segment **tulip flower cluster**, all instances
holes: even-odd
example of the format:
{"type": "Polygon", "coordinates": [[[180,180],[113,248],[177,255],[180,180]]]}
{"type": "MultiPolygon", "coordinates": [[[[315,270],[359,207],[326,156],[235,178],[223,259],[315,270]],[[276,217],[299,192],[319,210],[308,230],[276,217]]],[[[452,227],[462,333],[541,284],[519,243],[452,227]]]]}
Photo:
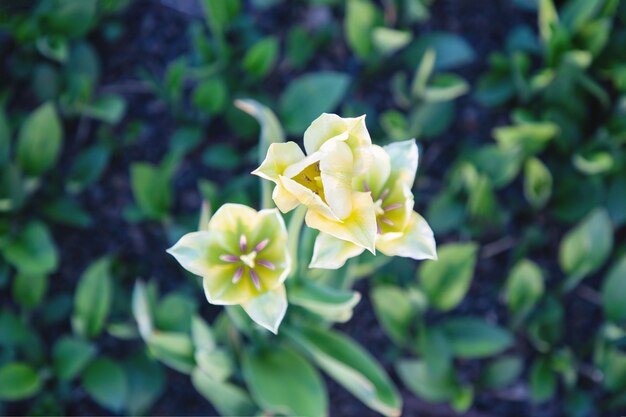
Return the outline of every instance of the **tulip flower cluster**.
{"type": "MultiPolygon", "coordinates": [[[[306,206],[306,226],[319,231],[309,268],[339,269],[350,258],[360,255],[366,250],[374,254],[378,251],[388,256],[399,256],[417,259],[436,259],[436,248],[432,230],[422,216],[413,211],[414,201],[412,190],[418,164],[418,150],[414,139],[381,147],[373,144],[365,124],[365,117],[343,118],[333,114],[322,114],[304,133],[304,153],[296,142],[274,143],[269,146],[265,160],[252,173],[275,184],[272,197],[278,209],[285,214],[299,206],[306,206]]],[[[275,333],[288,307],[284,281],[289,276],[291,262],[287,243],[288,237],[284,222],[277,209],[265,209],[258,212],[251,208],[235,204],[226,204],[220,208],[210,220],[207,229],[185,235],[169,252],[190,272],[202,276],[205,293],[209,303],[227,305],[240,304],[253,320],[275,333]]]]}

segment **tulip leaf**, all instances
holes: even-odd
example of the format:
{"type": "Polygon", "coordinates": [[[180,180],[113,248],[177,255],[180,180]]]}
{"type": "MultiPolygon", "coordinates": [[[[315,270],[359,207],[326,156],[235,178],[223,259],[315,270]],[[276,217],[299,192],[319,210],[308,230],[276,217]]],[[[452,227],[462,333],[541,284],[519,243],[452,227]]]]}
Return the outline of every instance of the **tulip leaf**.
{"type": "Polygon", "coordinates": [[[439,310],[446,311],[456,307],[464,297],[470,285],[474,270],[478,245],[472,242],[468,243],[450,244],[438,246],[438,261],[424,261],[421,265],[418,272],[422,286],[430,302],[439,310]]]}
{"type": "Polygon", "coordinates": [[[18,236],[8,242],[2,250],[5,260],[24,274],[33,275],[47,274],[56,270],[58,266],[59,258],[58,252],[48,228],[44,223],[34,221],[26,225],[21,231],[18,236]]]}
{"type": "Polygon", "coordinates": [[[87,368],[82,376],[82,384],[89,395],[100,405],[114,412],[120,412],[123,408],[126,402],[128,393],[128,381],[121,365],[109,358],[105,357],[100,357],[92,362],[87,368]]]}
{"type": "Polygon", "coordinates": [[[182,373],[189,374],[196,364],[195,364],[193,344],[191,339],[186,333],[166,332],[156,331],[150,335],[147,341],[148,348],[152,355],[170,367],[182,373]]]}
{"type": "Polygon", "coordinates": [[[450,401],[454,396],[458,388],[458,383],[451,367],[445,374],[432,376],[429,372],[425,361],[404,359],[396,363],[396,370],[401,380],[407,388],[421,398],[431,402],[439,402],[450,401]]]}
{"type": "Polygon", "coordinates": [[[146,415],[152,404],[158,399],[165,389],[166,385],[166,376],[163,368],[159,363],[142,352],[142,353],[134,355],[128,360],[124,362],[124,368],[128,382],[128,398],[126,406],[127,413],[130,415],[146,415]]]}
{"type": "Polygon", "coordinates": [[[9,160],[11,144],[11,134],[7,118],[3,109],[0,106],[0,168],[5,166],[9,160]]]}
{"type": "MultiPolygon", "coordinates": [[[[192,100],[196,107],[210,114],[216,114],[221,112],[226,106],[228,97],[228,90],[224,81],[220,79],[214,78],[201,82],[195,89],[193,93],[192,100]]],[[[198,131],[197,139],[192,142],[199,142],[201,138],[201,131],[198,131]]]]}
{"type": "Polygon", "coordinates": [[[342,100],[350,84],[350,77],[343,73],[328,71],[322,71],[303,75],[291,82],[280,99],[280,114],[288,133],[295,134],[302,134],[309,124],[322,113],[333,111],[342,100]]]}
{"type": "Polygon", "coordinates": [[[458,317],[444,320],[439,326],[445,334],[455,357],[472,359],[473,358],[481,358],[497,354],[507,349],[512,345],[514,341],[513,337],[509,331],[499,326],[487,323],[485,320],[475,317],[458,317]]]}
{"type": "Polygon", "coordinates": [[[246,349],[243,354],[242,365],[244,378],[252,396],[262,409],[267,412],[310,417],[321,417],[327,414],[328,399],[323,381],[318,373],[304,358],[294,351],[285,347],[273,346],[271,350],[258,350],[246,349]]]}
{"type": "Polygon", "coordinates": [[[613,247],[613,232],[611,222],[607,212],[604,208],[597,208],[588,215],[564,236],[561,242],[559,252],[559,261],[562,269],[568,276],[565,286],[565,290],[570,290],[578,284],[583,278],[596,271],[603,265],[608,258],[613,247]]]}
{"type": "Polygon", "coordinates": [[[106,257],[98,260],[90,265],[80,278],[76,291],[74,301],[74,312],[72,318],[72,324],[75,331],[79,334],[89,337],[95,337],[99,335],[102,330],[108,316],[112,301],[112,294],[113,288],[111,273],[111,259],[106,257]]]}
{"type": "Polygon", "coordinates": [[[172,175],[177,163],[176,156],[172,154],[172,158],[164,160],[161,166],[157,166],[147,163],[134,163],[131,167],[131,183],[136,202],[139,207],[146,216],[151,219],[161,219],[167,215],[171,204],[172,195],[170,185],[172,175]]]}
{"type": "Polygon", "coordinates": [[[555,123],[549,122],[527,122],[510,126],[499,127],[493,130],[493,135],[499,145],[503,149],[520,149],[527,155],[533,155],[542,151],[547,145],[559,132],[559,127],[555,123]]]}
{"type": "Polygon", "coordinates": [[[14,298],[24,309],[31,309],[37,307],[43,298],[48,286],[48,276],[45,274],[26,274],[18,272],[15,276],[12,289],[14,298]]]}
{"type": "Polygon", "coordinates": [[[409,31],[398,30],[385,27],[378,27],[373,29],[372,36],[373,45],[380,54],[384,56],[393,54],[408,45],[412,39],[412,33],[409,31]]]}
{"type": "Polygon", "coordinates": [[[459,35],[443,32],[436,32],[419,37],[406,51],[406,56],[411,67],[416,68],[419,60],[429,48],[434,50],[436,58],[434,66],[435,70],[447,70],[455,68],[471,63],[476,57],[475,53],[467,41],[459,35]]]}
{"type": "Polygon", "coordinates": [[[524,362],[522,358],[518,356],[510,355],[498,358],[487,364],[482,373],[480,380],[481,387],[482,386],[489,389],[502,389],[514,383],[522,373],[524,369],[524,362]]]}
{"type": "Polygon", "coordinates": [[[53,104],[49,102],[42,105],[33,112],[29,116],[24,122],[19,132],[16,151],[17,161],[25,174],[35,177],[39,176],[52,167],[56,162],[59,156],[62,146],[62,137],[63,133],[61,123],[53,104]]]}
{"type": "Polygon", "coordinates": [[[361,299],[360,293],[353,291],[336,289],[312,280],[305,280],[293,286],[289,289],[288,296],[290,304],[296,305],[304,308],[329,320],[341,322],[345,322],[351,318],[353,309],[361,299]]]}
{"type": "Polygon", "coordinates": [[[520,260],[512,269],[507,279],[505,286],[505,293],[509,311],[517,316],[522,317],[528,314],[532,309],[540,300],[544,292],[544,281],[542,272],[536,264],[529,260],[520,260]]]}
{"type": "Polygon", "coordinates": [[[370,295],[377,317],[383,328],[393,341],[401,345],[405,345],[410,335],[410,329],[417,316],[417,310],[411,301],[406,290],[396,286],[390,285],[378,285],[372,291],[370,295]]]}
{"type": "Polygon", "coordinates": [[[364,60],[369,57],[373,50],[374,44],[372,35],[374,28],[382,23],[382,14],[374,4],[368,0],[349,0],[346,5],[346,10],[344,24],[344,31],[347,42],[351,49],[360,59],[364,60]]]}
{"type": "Polygon", "coordinates": [[[198,392],[210,402],[221,415],[232,415],[234,416],[255,415],[257,408],[246,391],[238,386],[224,381],[215,380],[198,368],[192,370],[191,379],[192,383],[198,392]]]}
{"type": "Polygon", "coordinates": [[[243,59],[243,67],[249,74],[257,78],[261,78],[265,77],[275,64],[275,63],[278,56],[279,48],[278,38],[271,36],[262,39],[251,47],[246,53],[243,59]]]}
{"type": "Polygon", "coordinates": [[[41,388],[42,382],[36,370],[27,364],[19,362],[12,362],[3,365],[0,369],[0,400],[7,401],[15,401],[24,399],[35,395],[41,388]]]}
{"type": "Polygon", "coordinates": [[[548,201],[552,193],[552,186],[553,182],[552,175],[547,167],[537,158],[532,157],[527,160],[525,165],[524,192],[525,197],[534,208],[542,208],[548,201]]]}
{"type": "Polygon", "coordinates": [[[67,381],[72,379],[82,371],[92,358],[96,355],[97,349],[92,343],[79,338],[66,336],[57,340],[53,348],[52,354],[54,371],[60,380],[67,381]]]}
{"type": "Polygon", "coordinates": [[[626,303],[624,298],[626,294],[626,255],[623,255],[609,271],[604,281],[602,288],[602,303],[606,316],[611,320],[617,322],[626,322],[626,303]]]}
{"type": "Polygon", "coordinates": [[[75,160],[71,168],[66,187],[70,191],[76,193],[95,183],[101,176],[109,162],[110,156],[110,151],[102,145],[95,145],[82,151],[75,160]]]}
{"type": "Polygon", "coordinates": [[[82,109],[82,114],[89,117],[114,125],[118,123],[124,115],[127,107],[125,99],[123,97],[116,95],[109,95],[100,97],[90,104],[82,109]]]}
{"type": "Polygon", "coordinates": [[[556,391],[557,383],[555,374],[551,367],[550,362],[547,358],[539,358],[533,362],[530,372],[530,396],[533,403],[541,403],[546,401],[553,397],[556,391]]]}
{"type": "Polygon", "coordinates": [[[309,327],[296,330],[288,330],[287,335],[310,356],[320,368],[369,407],[387,416],[399,416],[401,408],[401,399],[395,387],[383,369],[369,353],[351,339],[335,331],[309,327]]]}
{"type": "Polygon", "coordinates": [[[135,284],[132,296],[132,309],[133,315],[137,323],[139,332],[142,338],[146,341],[150,336],[154,328],[154,322],[151,304],[145,282],[138,280],[135,284]]]}

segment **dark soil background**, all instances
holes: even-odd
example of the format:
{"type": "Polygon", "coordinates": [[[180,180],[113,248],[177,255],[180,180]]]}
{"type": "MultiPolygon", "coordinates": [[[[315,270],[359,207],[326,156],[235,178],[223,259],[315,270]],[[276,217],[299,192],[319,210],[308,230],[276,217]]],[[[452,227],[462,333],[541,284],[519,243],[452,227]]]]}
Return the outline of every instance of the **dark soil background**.
{"type": "MultiPolygon", "coordinates": [[[[93,38],[103,62],[101,90],[124,95],[128,102],[127,120],[142,120],[145,125],[136,143],[114,157],[100,182],[80,196],[84,207],[95,217],[96,231],[57,227],[53,232],[60,246],[61,268],[49,291],[70,291],[89,262],[105,254],[115,254],[123,262],[135,267],[135,276],[150,278],[158,281],[162,294],[176,288],[183,276],[181,269],[165,252],[170,243],[161,225],[150,223],[130,224],[124,220],[123,211],[133,200],[129,179],[129,166],[136,161],[158,161],[166,154],[170,135],[177,127],[167,109],[137,78],[141,67],[161,78],[168,64],[188,50],[187,27],[191,19],[200,17],[202,13],[193,0],[167,1],[135,1],[121,18],[125,33],[114,46],[93,38]]],[[[506,36],[512,28],[522,23],[534,26],[534,16],[514,7],[509,0],[437,0],[431,8],[432,18],[418,28],[419,33],[441,30],[459,34],[471,44],[477,55],[476,61],[457,72],[474,85],[479,75],[485,71],[489,53],[503,49],[506,36]]],[[[507,122],[507,111],[484,109],[468,96],[458,101],[457,118],[450,130],[436,141],[426,144],[419,172],[428,171],[432,176],[426,180],[418,176],[418,211],[426,208],[425,202],[440,189],[447,164],[456,157],[454,143],[460,138],[477,144],[490,141],[492,128],[507,122]]],[[[503,312],[497,301],[502,279],[493,271],[505,271],[504,260],[497,252],[480,261],[472,288],[460,310],[503,321],[503,312]]],[[[536,407],[524,402],[526,386],[514,385],[503,394],[480,393],[467,417],[559,416],[556,400],[536,407]]],[[[392,344],[378,324],[368,297],[369,285],[365,279],[356,285],[364,297],[350,321],[337,327],[359,342],[385,364],[392,344]]],[[[167,388],[150,412],[155,415],[209,415],[216,414],[208,402],[196,392],[187,376],[168,369],[167,388]]],[[[195,185],[198,177],[218,181],[225,179],[225,173],[213,171],[201,163],[199,152],[184,161],[175,179],[175,212],[196,214],[202,200],[195,185]]],[[[313,11],[299,1],[286,1],[266,12],[253,14],[259,26],[273,33],[281,33],[280,22],[290,17],[302,18],[313,11]]],[[[331,416],[378,416],[327,377],[331,416]]],[[[403,416],[456,416],[448,406],[425,403],[403,388],[389,366],[390,373],[400,388],[404,403],[403,416]]],[[[75,152],[96,130],[88,121],[67,131],[66,152],[75,152]]],[[[381,111],[389,101],[388,78],[372,80],[372,88],[367,90],[368,101],[381,111]]],[[[67,415],[104,415],[109,414],[83,394],[80,400],[69,405],[67,415]]],[[[244,151],[250,147],[217,124],[212,124],[206,132],[205,144],[219,142],[239,143],[244,151]]],[[[347,54],[343,45],[327,54],[335,59],[326,59],[323,65],[342,71],[356,71],[355,63],[340,59],[347,54]]],[[[269,92],[278,95],[288,79],[268,79],[269,92]]],[[[110,354],[125,348],[113,339],[101,349],[110,354]]],[[[457,363],[463,375],[476,373],[475,364],[457,363]]],[[[218,310],[200,302],[202,314],[210,320],[218,310]]],[[[8,410],[20,415],[25,404],[16,404],[8,410]]],[[[116,131],[122,137],[127,126],[124,122],[116,131]]]]}

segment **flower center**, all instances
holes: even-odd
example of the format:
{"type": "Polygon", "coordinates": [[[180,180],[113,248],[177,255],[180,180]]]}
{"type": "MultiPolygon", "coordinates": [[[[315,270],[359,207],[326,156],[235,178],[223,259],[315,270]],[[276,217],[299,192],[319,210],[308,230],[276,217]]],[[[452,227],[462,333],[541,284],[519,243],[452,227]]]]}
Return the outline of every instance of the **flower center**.
{"type": "Polygon", "coordinates": [[[256,251],[253,251],[245,255],[241,255],[239,258],[244,264],[250,268],[254,268],[255,266],[255,261],[257,253],[256,251]]]}
{"type": "Polygon", "coordinates": [[[317,162],[308,166],[298,174],[294,177],[292,179],[298,183],[309,189],[316,194],[326,203],[322,179],[321,178],[321,171],[319,166],[319,162],[317,162]]]}

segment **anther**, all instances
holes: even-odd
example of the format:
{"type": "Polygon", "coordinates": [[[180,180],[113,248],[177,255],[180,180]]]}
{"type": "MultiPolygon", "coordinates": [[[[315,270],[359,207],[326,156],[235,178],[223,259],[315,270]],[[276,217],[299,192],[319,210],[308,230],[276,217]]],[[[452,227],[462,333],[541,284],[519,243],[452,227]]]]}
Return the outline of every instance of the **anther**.
{"type": "Polygon", "coordinates": [[[261,265],[271,270],[275,270],[275,265],[271,262],[264,259],[259,259],[261,260],[257,260],[257,264],[261,265]]]}
{"type": "Polygon", "coordinates": [[[235,284],[239,282],[243,275],[244,270],[243,267],[239,267],[236,271],[232,279],[232,283],[235,284]]]}

